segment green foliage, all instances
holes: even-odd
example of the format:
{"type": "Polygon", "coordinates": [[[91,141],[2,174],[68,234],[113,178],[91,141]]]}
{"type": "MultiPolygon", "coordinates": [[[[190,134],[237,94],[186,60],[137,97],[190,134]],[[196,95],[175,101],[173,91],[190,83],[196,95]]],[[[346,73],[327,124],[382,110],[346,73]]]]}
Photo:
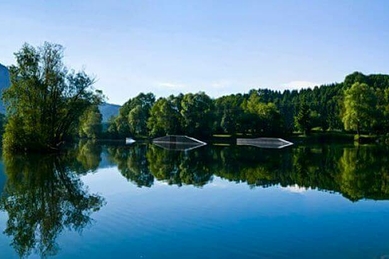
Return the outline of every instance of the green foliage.
{"type": "Polygon", "coordinates": [[[153,137],[165,135],[183,134],[197,136],[208,136],[212,134],[228,134],[233,136],[241,133],[245,134],[263,136],[281,136],[285,134],[290,134],[297,130],[305,134],[309,133],[313,128],[325,131],[343,131],[345,127],[349,129],[353,125],[349,110],[345,105],[348,101],[345,96],[346,91],[355,83],[361,82],[370,84],[373,98],[366,98],[368,102],[364,104],[369,111],[369,125],[363,125],[362,130],[370,133],[383,134],[387,133],[389,128],[389,75],[367,75],[357,72],[345,77],[344,82],[318,86],[311,89],[276,91],[265,89],[254,89],[245,94],[240,94],[223,96],[216,99],[212,99],[204,93],[172,95],[167,98],[160,98],[154,103],[151,97],[148,102],[142,101],[153,94],[142,94],[124,104],[115,120],[111,121],[108,131],[110,135],[123,138],[128,135],[153,137]],[[141,103],[147,103],[151,106],[139,105],[141,103]],[[344,121],[348,121],[347,126],[344,121]]]}
{"type": "Polygon", "coordinates": [[[180,113],[182,117],[182,123],[184,132],[189,135],[196,136],[209,136],[212,134],[213,126],[213,102],[211,98],[203,92],[200,92],[195,94],[187,94],[183,96],[181,103],[181,108],[180,113]]]}
{"type": "Polygon", "coordinates": [[[95,139],[99,137],[101,135],[102,131],[102,116],[97,105],[95,105],[88,108],[80,118],[79,136],[82,138],[86,138],[95,139]]]}
{"type": "Polygon", "coordinates": [[[279,111],[275,104],[271,102],[266,103],[261,100],[267,100],[270,98],[263,98],[260,91],[250,91],[249,97],[242,102],[242,108],[244,113],[240,120],[242,120],[241,124],[246,125],[242,129],[247,133],[259,134],[264,135],[275,135],[281,133],[283,130],[283,122],[279,111]]]}
{"type": "Polygon", "coordinates": [[[182,118],[180,113],[181,107],[181,101],[184,95],[181,95],[176,97],[172,96],[168,98],[161,98],[157,100],[157,101],[151,109],[149,118],[148,123],[149,135],[154,137],[155,136],[180,134],[182,131],[182,118]]]}
{"type": "Polygon", "coordinates": [[[147,122],[150,115],[150,111],[155,102],[155,98],[154,94],[150,93],[145,94],[141,93],[133,99],[129,99],[119,110],[119,115],[111,121],[110,125],[108,130],[112,137],[117,138],[124,138],[130,136],[142,136],[147,135],[148,132],[147,127],[147,122]]]}
{"type": "Polygon", "coordinates": [[[229,133],[233,135],[242,131],[242,123],[243,114],[242,103],[244,99],[242,95],[239,94],[237,95],[222,96],[214,101],[215,113],[214,111],[215,117],[214,128],[215,132],[229,133]]]}
{"type": "Polygon", "coordinates": [[[20,51],[15,53],[17,65],[10,67],[11,86],[2,94],[7,110],[7,122],[3,139],[3,147],[8,150],[48,150],[57,149],[65,140],[74,136],[78,130],[80,116],[91,106],[100,103],[103,97],[101,91],[94,91],[92,87],[94,80],[88,76],[83,71],[79,72],[70,71],[62,64],[63,52],[63,46],[46,42],[43,46],[35,48],[27,44],[23,45],[20,51]]]}
{"type": "Polygon", "coordinates": [[[300,107],[298,113],[295,118],[295,124],[298,130],[304,134],[304,135],[308,135],[312,129],[313,121],[311,114],[311,111],[308,105],[305,102],[300,105],[300,107]]]}
{"type": "Polygon", "coordinates": [[[358,135],[360,134],[361,130],[366,131],[371,131],[374,121],[376,113],[377,97],[373,89],[366,84],[357,82],[352,85],[349,89],[345,90],[344,105],[345,112],[342,119],[346,130],[356,130],[358,135]]]}

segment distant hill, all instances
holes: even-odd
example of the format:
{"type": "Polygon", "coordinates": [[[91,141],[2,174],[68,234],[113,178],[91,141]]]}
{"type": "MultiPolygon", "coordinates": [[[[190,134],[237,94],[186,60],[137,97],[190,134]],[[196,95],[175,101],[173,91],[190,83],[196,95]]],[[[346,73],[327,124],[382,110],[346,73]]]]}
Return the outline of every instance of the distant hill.
{"type": "MultiPolygon", "coordinates": [[[[10,85],[10,80],[8,68],[0,64],[0,93],[2,93],[3,89],[8,88],[10,85]]],[[[0,102],[0,113],[5,113],[5,108],[1,100],[0,102]]]]}
{"type": "Polygon", "coordinates": [[[103,118],[102,117],[102,122],[105,123],[109,121],[109,120],[112,116],[116,116],[119,114],[119,110],[121,106],[120,105],[105,103],[99,106],[99,109],[101,113],[103,118]]]}

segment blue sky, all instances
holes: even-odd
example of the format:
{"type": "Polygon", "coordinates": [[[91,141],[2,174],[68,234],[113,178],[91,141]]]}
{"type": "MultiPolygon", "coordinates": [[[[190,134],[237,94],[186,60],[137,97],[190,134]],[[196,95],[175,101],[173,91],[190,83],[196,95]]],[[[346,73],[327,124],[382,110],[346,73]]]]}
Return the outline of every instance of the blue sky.
{"type": "Polygon", "coordinates": [[[142,92],[152,92],[159,96],[182,93],[204,91],[212,97],[235,93],[243,93],[254,88],[286,89],[306,87],[318,84],[342,81],[347,74],[357,71],[365,73],[389,73],[389,1],[381,0],[308,1],[304,0],[234,1],[170,0],[160,1],[136,0],[132,1],[118,0],[51,1],[47,0],[5,0],[0,2],[0,64],[9,65],[15,62],[13,53],[19,50],[25,41],[37,47],[46,41],[62,44],[65,48],[65,64],[77,70],[85,68],[88,74],[96,76],[97,80],[95,87],[102,90],[109,98],[108,102],[120,104],[142,92]]]}

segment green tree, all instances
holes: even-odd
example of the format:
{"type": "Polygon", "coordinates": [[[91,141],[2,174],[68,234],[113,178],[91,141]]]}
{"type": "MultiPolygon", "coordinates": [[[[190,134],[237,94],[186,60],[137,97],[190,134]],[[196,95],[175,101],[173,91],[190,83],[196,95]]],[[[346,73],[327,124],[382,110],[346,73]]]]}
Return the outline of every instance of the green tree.
{"type": "Polygon", "coordinates": [[[180,107],[176,105],[181,103],[176,99],[182,97],[178,97],[170,96],[168,99],[164,98],[159,98],[152,108],[150,112],[150,116],[148,122],[149,136],[167,135],[178,134],[182,132],[181,125],[181,120],[180,107]]]}
{"type": "Polygon", "coordinates": [[[132,135],[138,136],[147,134],[147,122],[150,115],[150,111],[155,101],[155,96],[151,93],[143,94],[145,93],[141,93],[134,98],[128,100],[119,110],[119,114],[110,125],[109,130],[110,134],[119,138],[123,138],[132,135]]]}
{"type": "Polygon", "coordinates": [[[146,129],[147,117],[147,112],[144,111],[140,105],[138,105],[130,111],[128,115],[128,119],[130,131],[133,135],[142,135],[146,134],[146,129]]]}
{"type": "Polygon", "coordinates": [[[97,105],[95,105],[88,108],[80,118],[79,136],[82,138],[88,138],[95,139],[99,137],[101,135],[102,131],[102,116],[99,110],[97,105]]]}
{"type": "Polygon", "coordinates": [[[352,85],[349,89],[345,90],[344,95],[344,113],[342,119],[346,130],[355,130],[359,136],[361,131],[369,131],[372,129],[373,121],[375,117],[377,101],[376,95],[373,89],[366,84],[357,82],[352,85]]]}
{"type": "Polygon", "coordinates": [[[224,96],[220,97],[214,101],[215,113],[215,124],[214,128],[216,132],[221,132],[230,134],[234,134],[238,133],[241,129],[241,119],[243,112],[241,105],[243,101],[241,93],[236,95],[232,95],[224,96]]]}
{"type": "Polygon", "coordinates": [[[184,95],[181,104],[181,113],[183,121],[184,132],[187,134],[197,136],[208,136],[212,133],[213,125],[213,102],[211,98],[203,92],[200,92],[195,94],[188,94],[184,95]]]}
{"type": "Polygon", "coordinates": [[[150,115],[150,111],[155,102],[155,98],[154,94],[150,93],[146,94],[141,93],[130,102],[129,107],[130,109],[127,115],[127,119],[129,124],[130,131],[133,135],[137,136],[142,135],[147,135],[147,122],[150,115]]]}
{"type": "Polygon", "coordinates": [[[101,91],[95,91],[92,87],[94,80],[82,71],[77,73],[68,69],[62,62],[63,54],[63,46],[46,42],[43,46],[36,48],[26,43],[15,55],[17,64],[10,67],[11,86],[3,94],[3,98],[7,111],[7,122],[3,139],[3,147],[8,150],[49,150],[58,149],[65,140],[77,135],[80,116],[91,106],[100,103],[103,97],[101,91]]]}
{"type": "Polygon", "coordinates": [[[308,105],[304,102],[300,105],[300,107],[298,113],[295,117],[295,125],[299,131],[303,133],[305,135],[309,134],[311,129],[312,129],[312,124],[311,111],[308,105]]]}

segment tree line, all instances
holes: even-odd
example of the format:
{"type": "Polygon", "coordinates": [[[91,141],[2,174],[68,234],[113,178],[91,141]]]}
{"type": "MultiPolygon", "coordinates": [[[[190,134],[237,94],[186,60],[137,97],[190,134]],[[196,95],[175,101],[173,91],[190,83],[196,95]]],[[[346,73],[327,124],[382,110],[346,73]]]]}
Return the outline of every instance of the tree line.
{"type": "Polygon", "coordinates": [[[213,99],[203,92],[173,95],[156,99],[153,93],[141,93],[137,96],[128,100],[121,108],[118,116],[111,119],[105,135],[113,138],[134,137],[151,137],[178,134],[185,134],[193,136],[209,137],[215,134],[227,134],[232,135],[241,134],[261,136],[278,136],[287,135],[297,131],[304,134],[308,134],[314,129],[322,131],[352,131],[357,133],[378,134],[385,134],[389,132],[389,75],[365,75],[359,72],[355,72],[345,77],[344,82],[318,86],[306,89],[278,91],[266,89],[254,89],[244,94],[233,94],[213,99]]]}
{"type": "Polygon", "coordinates": [[[23,151],[57,150],[67,141],[76,138],[122,138],[126,137],[145,138],[167,135],[182,134],[196,137],[209,138],[216,134],[260,136],[283,136],[297,132],[308,134],[314,129],[324,131],[333,130],[340,131],[349,130],[357,133],[384,134],[389,133],[389,75],[366,75],[356,72],[345,77],[344,82],[318,86],[311,89],[277,91],[266,89],[254,89],[246,93],[232,94],[213,99],[204,92],[181,94],[158,98],[152,93],[142,93],[124,103],[116,117],[112,117],[107,125],[103,125],[102,116],[97,106],[105,100],[103,93],[93,88],[95,80],[83,71],[76,72],[63,65],[63,46],[46,42],[43,46],[36,47],[26,44],[15,55],[17,64],[10,67],[11,86],[3,92],[2,99],[6,107],[6,117],[0,117],[0,123],[4,124],[3,146],[6,150],[23,151]]]}

